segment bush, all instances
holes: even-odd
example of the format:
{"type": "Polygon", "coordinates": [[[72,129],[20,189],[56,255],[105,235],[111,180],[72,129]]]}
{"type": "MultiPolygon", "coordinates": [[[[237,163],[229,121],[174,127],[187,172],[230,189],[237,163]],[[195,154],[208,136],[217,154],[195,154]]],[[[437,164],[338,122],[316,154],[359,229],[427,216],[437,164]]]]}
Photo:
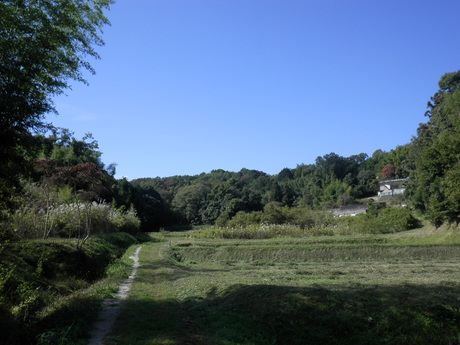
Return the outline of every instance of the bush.
{"type": "Polygon", "coordinates": [[[379,234],[400,232],[418,227],[418,221],[407,208],[384,208],[379,210],[375,209],[370,209],[367,214],[360,214],[353,217],[348,217],[338,218],[335,227],[335,233],[344,235],[345,234],[379,234]]]}
{"type": "Polygon", "coordinates": [[[253,227],[259,225],[261,222],[263,214],[260,211],[247,213],[248,212],[240,211],[233,218],[227,222],[227,227],[232,228],[240,228],[253,227]]]}
{"type": "Polygon", "coordinates": [[[260,211],[249,213],[239,212],[230,220],[226,222],[226,226],[219,226],[199,235],[206,237],[251,239],[262,238],[315,236],[324,235],[381,234],[399,232],[415,228],[419,225],[417,220],[407,208],[389,208],[379,209],[371,207],[366,214],[361,214],[351,217],[334,218],[328,213],[300,208],[290,208],[271,203],[270,207],[261,212],[260,211]],[[284,220],[283,224],[267,223],[269,219],[284,220]]]}
{"type": "Polygon", "coordinates": [[[228,227],[231,228],[238,228],[251,227],[262,224],[278,225],[282,224],[295,225],[302,229],[309,229],[327,224],[331,217],[329,213],[302,208],[290,208],[277,202],[271,202],[264,206],[263,212],[259,211],[256,211],[248,213],[243,211],[238,212],[233,218],[229,219],[228,215],[217,218],[215,225],[220,228],[228,227]]]}
{"type": "Polygon", "coordinates": [[[388,224],[390,232],[396,232],[403,231],[416,228],[419,224],[418,220],[417,220],[407,208],[385,208],[379,211],[378,218],[383,223],[388,224]]]}

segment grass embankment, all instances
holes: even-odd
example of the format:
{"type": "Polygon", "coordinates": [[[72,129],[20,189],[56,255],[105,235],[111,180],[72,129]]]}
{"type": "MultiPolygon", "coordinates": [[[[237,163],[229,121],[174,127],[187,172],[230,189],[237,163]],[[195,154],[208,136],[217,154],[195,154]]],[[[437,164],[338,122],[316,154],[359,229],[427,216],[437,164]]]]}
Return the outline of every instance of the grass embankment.
{"type": "Polygon", "coordinates": [[[145,244],[140,256],[141,267],[128,299],[116,324],[115,330],[105,343],[109,345],[122,344],[140,345],[159,344],[402,344],[460,344],[460,268],[458,259],[460,254],[460,236],[457,230],[444,229],[434,233],[426,228],[397,234],[356,236],[316,237],[295,239],[285,238],[262,240],[232,240],[193,238],[193,233],[162,235],[163,242],[145,244]]]}
{"type": "Polygon", "coordinates": [[[85,344],[84,338],[97,314],[100,300],[116,291],[120,280],[130,274],[132,261],[128,259],[119,259],[130,245],[147,238],[134,236],[124,233],[94,235],[79,251],[74,240],[51,239],[4,243],[0,245],[0,335],[0,344],[14,345],[41,344],[85,344]],[[107,271],[110,275],[102,279],[107,271]]]}

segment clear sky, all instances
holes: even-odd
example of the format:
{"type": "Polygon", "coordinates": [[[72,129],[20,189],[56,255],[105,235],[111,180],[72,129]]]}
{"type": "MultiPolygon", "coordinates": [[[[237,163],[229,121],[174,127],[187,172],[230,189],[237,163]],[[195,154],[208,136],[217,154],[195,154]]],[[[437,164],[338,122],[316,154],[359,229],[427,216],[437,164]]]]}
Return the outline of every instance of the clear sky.
{"type": "Polygon", "coordinates": [[[47,118],[57,126],[71,129],[79,139],[88,131],[98,140],[104,164],[117,163],[117,177],[133,178],[198,174],[216,169],[235,171],[245,168],[276,174],[284,168],[313,163],[317,157],[333,152],[346,157],[363,152],[371,155],[377,148],[386,151],[409,142],[416,132],[419,123],[428,121],[424,116],[427,102],[437,89],[437,83],[442,74],[460,70],[460,1],[455,0],[118,0],[107,15],[113,25],[105,28],[103,35],[106,45],[97,50],[103,59],[91,62],[98,74],[86,77],[91,85],[77,84],[55,102],[60,115],[47,118]]]}

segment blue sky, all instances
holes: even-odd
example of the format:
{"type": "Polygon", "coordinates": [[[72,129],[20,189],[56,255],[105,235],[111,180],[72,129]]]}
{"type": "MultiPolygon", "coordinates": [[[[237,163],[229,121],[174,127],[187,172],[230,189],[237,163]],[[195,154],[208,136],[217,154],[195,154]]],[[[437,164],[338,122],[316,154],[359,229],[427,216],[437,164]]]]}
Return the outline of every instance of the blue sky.
{"type": "Polygon", "coordinates": [[[90,85],[76,84],[62,96],[54,99],[60,115],[47,118],[57,126],[71,129],[80,138],[90,131],[99,142],[104,164],[117,163],[117,177],[133,178],[198,174],[216,169],[235,171],[245,168],[276,174],[284,168],[313,163],[317,157],[333,152],[346,157],[363,152],[371,155],[377,148],[387,151],[411,141],[419,124],[428,120],[424,116],[427,102],[437,89],[437,83],[442,74],[460,70],[460,20],[460,2],[456,0],[379,0],[118,0],[107,15],[113,25],[104,29],[105,46],[97,49],[103,59],[91,62],[97,74],[87,76],[90,85]]]}

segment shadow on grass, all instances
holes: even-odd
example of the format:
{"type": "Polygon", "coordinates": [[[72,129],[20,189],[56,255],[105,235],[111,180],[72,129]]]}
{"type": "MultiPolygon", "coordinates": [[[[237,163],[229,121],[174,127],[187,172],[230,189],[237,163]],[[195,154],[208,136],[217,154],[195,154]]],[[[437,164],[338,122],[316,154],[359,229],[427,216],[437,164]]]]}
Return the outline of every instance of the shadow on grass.
{"type": "Polygon", "coordinates": [[[148,300],[128,300],[116,324],[116,331],[109,339],[108,344],[290,344],[460,344],[460,286],[378,286],[374,287],[352,286],[333,289],[321,288],[303,288],[268,285],[235,285],[220,293],[211,289],[205,299],[191,299],[184,302],[173,300],[154,301],[148,300]]]}
{"type": "Polygon", "coordinates": [[[0,345],[49,345],[62,344],[85,345],[91,326],[96,320],[100,304],[98,299],[94,297],[80,297],[69,299],[66,303],[66,308],[62,308],[54,312],[44,320],[38,321],[34,321],[24,324],[20,320],[16,320],[9,314],[0,309],[0,345]]]}

